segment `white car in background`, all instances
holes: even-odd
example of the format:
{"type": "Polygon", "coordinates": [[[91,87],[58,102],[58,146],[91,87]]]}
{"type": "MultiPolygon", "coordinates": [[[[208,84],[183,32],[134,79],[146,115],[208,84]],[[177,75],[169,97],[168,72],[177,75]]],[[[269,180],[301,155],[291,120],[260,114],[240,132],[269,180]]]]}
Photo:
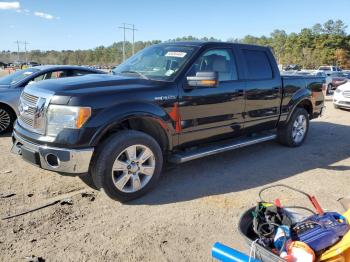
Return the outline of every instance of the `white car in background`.
{"type": "Polygon", "coordinates": [[[333,103],[335,108],[345,108],[350,109],[350,83],[349,81],[347,82],[337,87],[337,88],[334,93],[333,98],[333,103]]]}
{"type": "Polygon", "coordinates": [[[335,72],[339,72],[343,70],[342,69],[336,66],[331,66],[323,65],[325,66],[320,66],[318,69],[318,71],[322,71],[326,73],[327,75],[335,72]]]}

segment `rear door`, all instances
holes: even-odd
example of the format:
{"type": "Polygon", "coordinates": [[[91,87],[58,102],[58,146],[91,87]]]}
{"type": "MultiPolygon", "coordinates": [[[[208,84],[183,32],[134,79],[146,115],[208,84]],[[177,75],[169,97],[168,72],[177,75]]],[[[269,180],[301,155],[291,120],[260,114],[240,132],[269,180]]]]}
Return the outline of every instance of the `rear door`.
{"type": "Polygon", "coordinates": [[[223,135],[228,134],[232,135],[239,132],[242,127],[243,122],[244,100],[243,96],[244,86],[245,82],[239,79],[239,74],[236,63],[236,58],[232,48],[225,47],[219,48],[214,47],[204,50],[197,59],[185,76],[184,83],[186,83],[186,76],[195,76],[197,72],[204,71],[214,71],[218,72],[219,78],[219,83],[217,87],[199,87],[188,90],[180,88],[180,97],[181,129],[181,133],[179,137],[180,144],[197,140],[212,138],[223,135]]]}
{"type": "Polygon", "coordinates": [[[279,118],[282,95],[282,82],[279,71],[271,52],[267,49],[263,47],[253,46],[239,45],[236,47],[245,72],[246,85],[245,90],[245,103],[244,124],[245,132],[257,132],[263,130],[271,129],[276,127],[279,118]]]}

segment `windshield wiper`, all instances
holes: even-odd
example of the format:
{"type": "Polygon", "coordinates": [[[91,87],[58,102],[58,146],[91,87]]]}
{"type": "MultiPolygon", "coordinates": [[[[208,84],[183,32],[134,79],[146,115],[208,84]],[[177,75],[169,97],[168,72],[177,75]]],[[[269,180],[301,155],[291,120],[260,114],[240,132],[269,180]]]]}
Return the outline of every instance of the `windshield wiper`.
{"type": "Polygon", "coordinates": [[[119,72],[122,73],[124,73],[137,74],[143,78],[144,79],[149,80],[149,78],[143,74],[137,71],[127,70],[119,72]]]}

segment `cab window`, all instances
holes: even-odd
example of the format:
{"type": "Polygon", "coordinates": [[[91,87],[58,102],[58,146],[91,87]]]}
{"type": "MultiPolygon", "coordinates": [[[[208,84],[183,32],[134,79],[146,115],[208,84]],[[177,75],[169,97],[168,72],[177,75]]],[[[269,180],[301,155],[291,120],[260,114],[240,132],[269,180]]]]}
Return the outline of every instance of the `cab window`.
{"type": "Polygon", "coordinates": [[[273,74],[271,66],[269,59],[267,55],[264,51],[243,49],[243,55],[246,63],[247,71],[247,79],[252,80],[256,80],[271,79],[273,78],[273,74]]]}
{"type": "Polygon", "coordinates": [[[94,74],[94,72],[81,70],[71,70],[71,72],[70,76],[74,77],[75,76],[81,76],[89,74],[94,74]]]}
{"type": "Polygon", "coordinates": [[[195,76],[197,72],[218,72],[219,81],[228,81],[237,80],[238,78],[235,61],[231,49],[213,49],[203,53],[196,61],[191,68],[187,76],[195,76]]]}
{"type": "Polygon", "coordinates": [[[67,71],[63,70],[58,70],[60,71],[55,71],[47,73],[46,78],[45,76],[45,80],[50,79],[55,79],[67,77],[67,71]]]}

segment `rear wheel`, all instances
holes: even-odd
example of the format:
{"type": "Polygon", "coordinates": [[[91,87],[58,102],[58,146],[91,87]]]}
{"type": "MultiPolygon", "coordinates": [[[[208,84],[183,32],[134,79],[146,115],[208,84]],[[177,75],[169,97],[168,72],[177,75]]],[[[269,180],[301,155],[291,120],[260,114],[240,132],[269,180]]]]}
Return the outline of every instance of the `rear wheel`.
{"type": "Polygon", "coordinates": [[[109,138],[99,147],[92,166],[91,173],[94,183],[98,188],[102,188],[110,198],[123,202],[128,201],[139,197],[151,189],[157,182],[161,173],[163,161],[163,157],[161,149],[158,143],[150,136],[142,132],[131,130],[125,130],[117,133],[109,138]]]}
{"type": "Polygon", "coordinates": [[[0,107],[0,134],[4,134],[11,131],[13,127],[13,124],[15,120],[15,116],[8,107],[0,107]]]}
{"type": "Polygon", "coordinates": [[[289,121],[288,124],[278,129],[278,141],[282,144],[286,145],[290,147],[296,147],[301,145],[304,141],[307,135],[309,127],[309,116],[307,111],[303,108],[296,108],[289,121]]]}

